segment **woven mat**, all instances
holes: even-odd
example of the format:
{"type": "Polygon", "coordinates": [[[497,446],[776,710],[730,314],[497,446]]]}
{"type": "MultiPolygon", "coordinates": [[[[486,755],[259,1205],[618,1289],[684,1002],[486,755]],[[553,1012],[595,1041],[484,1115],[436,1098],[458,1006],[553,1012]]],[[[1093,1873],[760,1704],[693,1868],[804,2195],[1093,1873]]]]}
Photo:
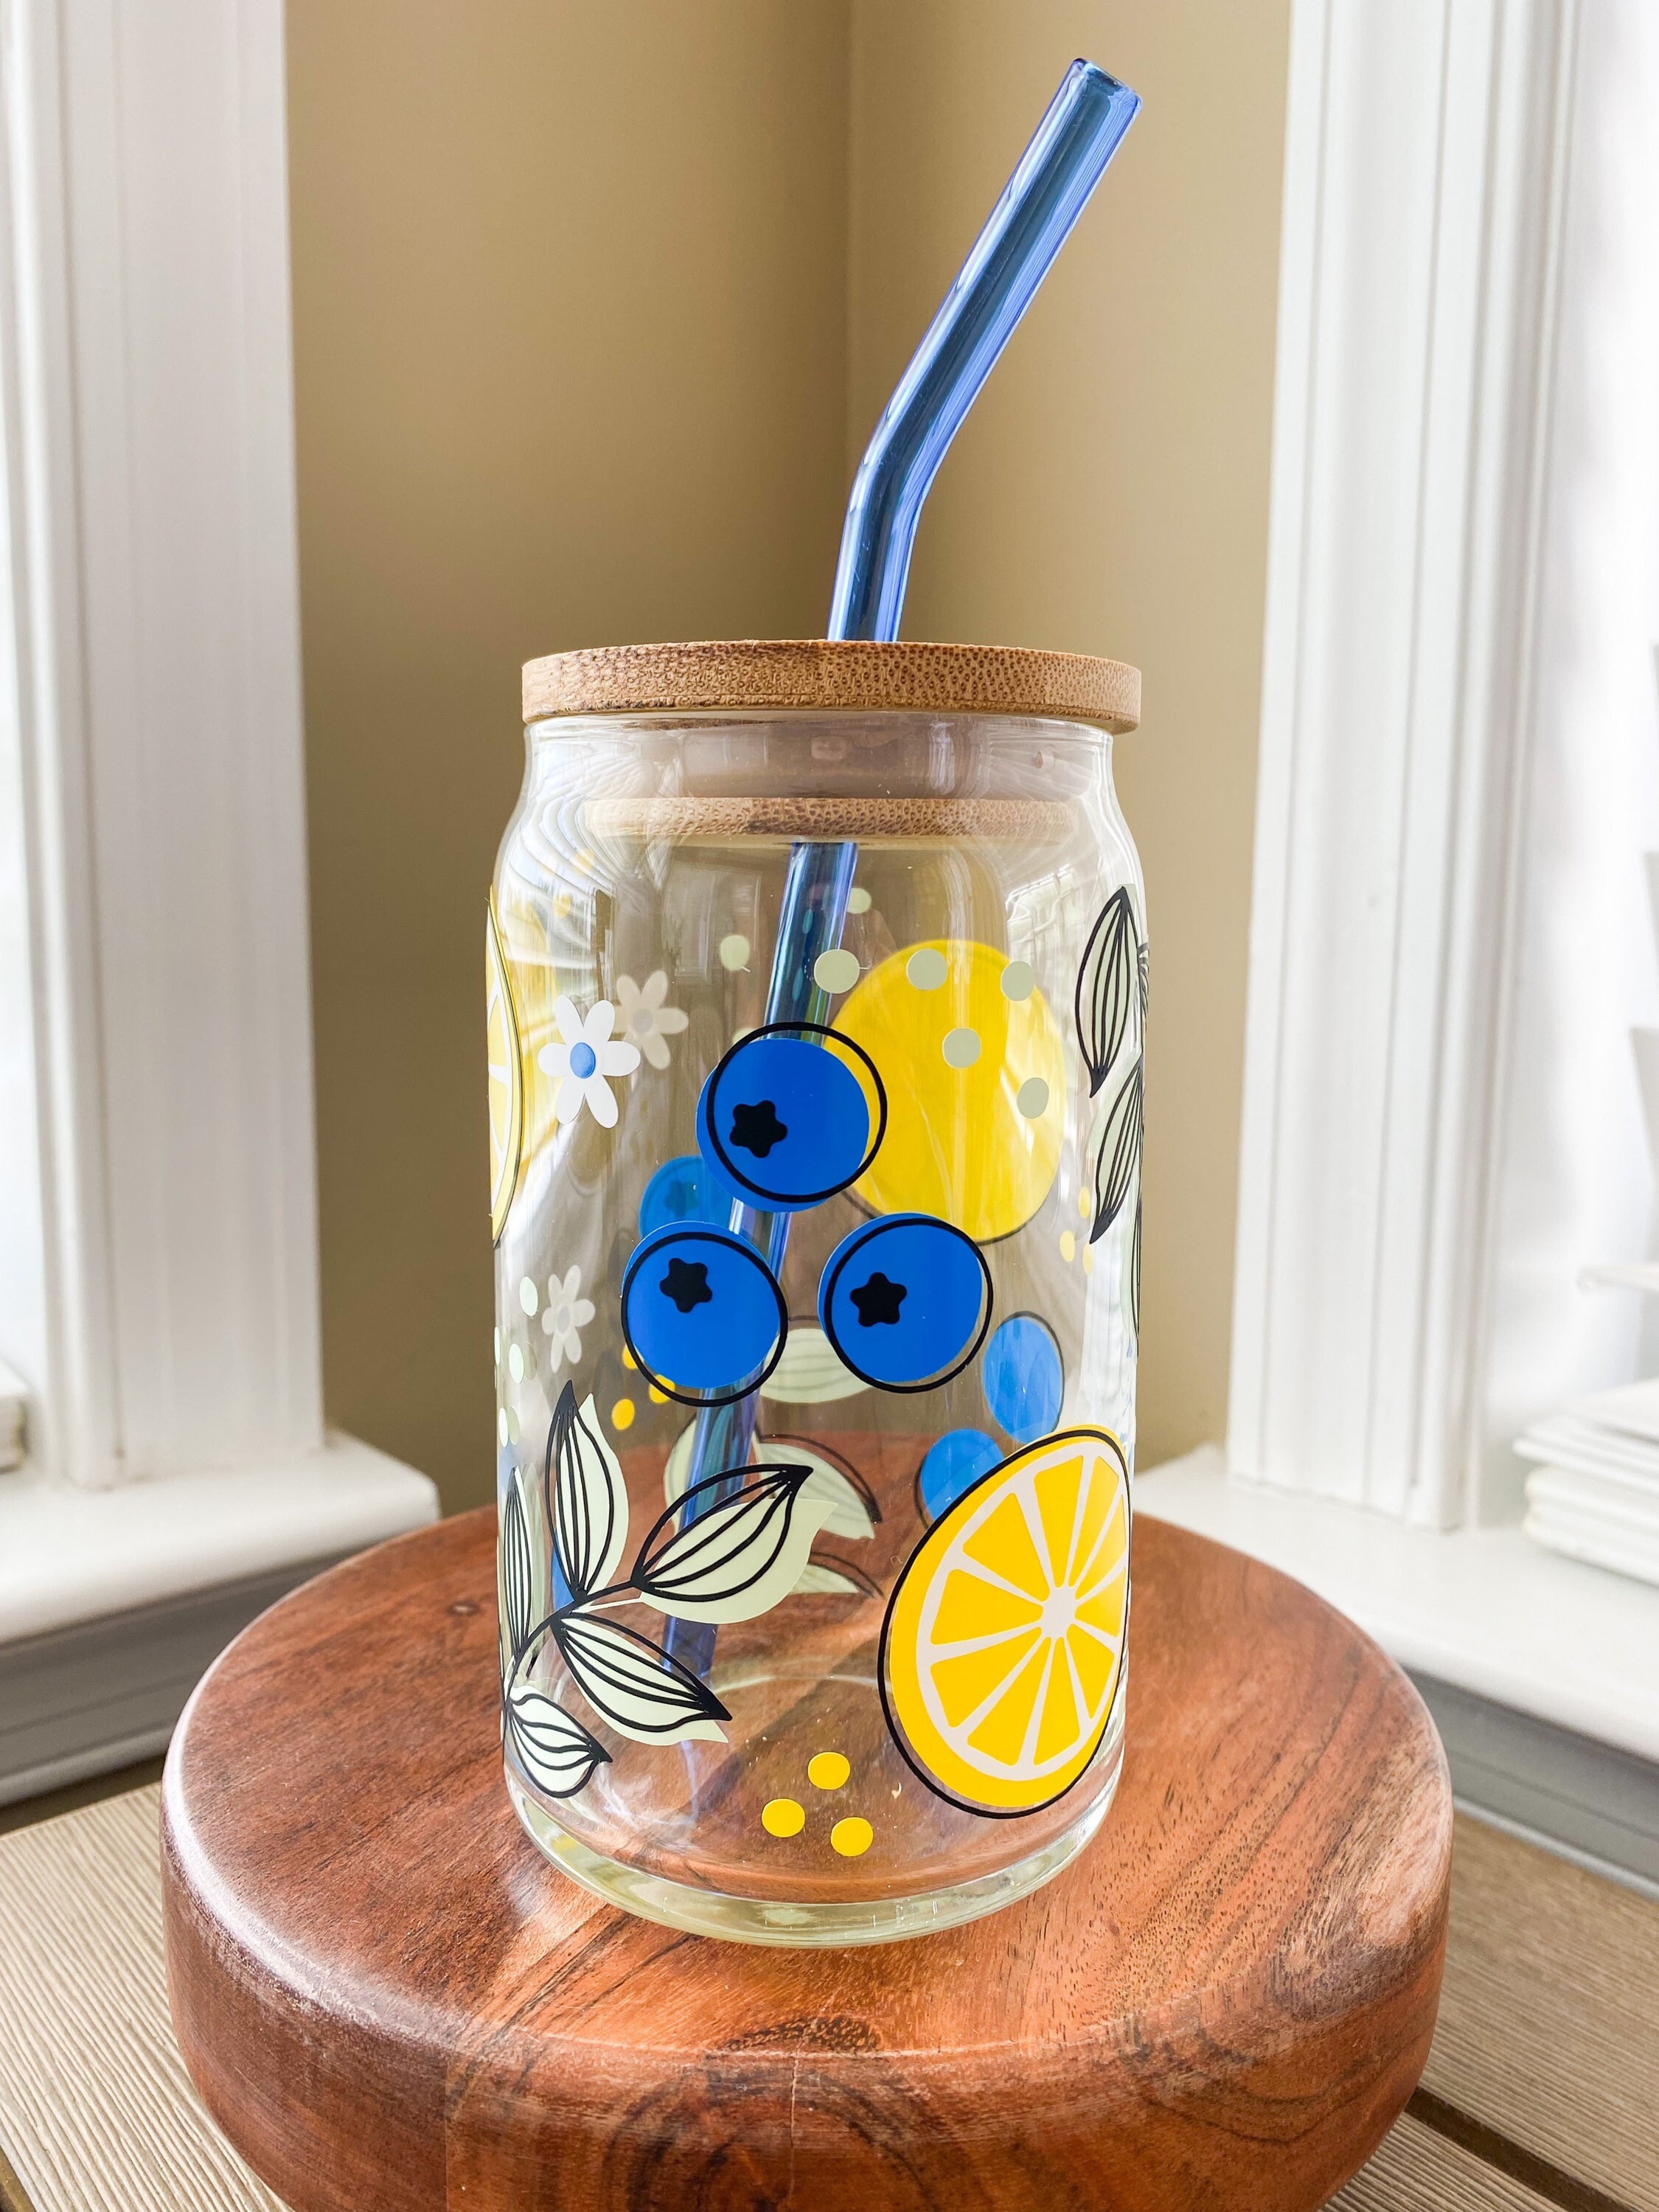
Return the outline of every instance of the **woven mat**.
{"type": "MultiPolygon", "coordinates": [[[[1370,2164],[1334,2202],[1340,2212],[1659,2212],[1659,1907],[1462,1818],[1455,1860],[1451,1947],[1441,2019],[1424,2089],[1370,2164]]],[[[162,1960],[158,1784],[0,1837],[0,2205],[7,2212],[284,2212],[224,2140],[198,2100],[171,2036],[162,1960]]]]}
{"type": "Polygon", "coordinates": [[[174,2043],[167,2011],[162,1951],[158,1784],[0,1838],[0,2202],[9,2194],[28,2212],[283,2212],[279,2201],[248,2171],[200,2105],[174,2043]]]}

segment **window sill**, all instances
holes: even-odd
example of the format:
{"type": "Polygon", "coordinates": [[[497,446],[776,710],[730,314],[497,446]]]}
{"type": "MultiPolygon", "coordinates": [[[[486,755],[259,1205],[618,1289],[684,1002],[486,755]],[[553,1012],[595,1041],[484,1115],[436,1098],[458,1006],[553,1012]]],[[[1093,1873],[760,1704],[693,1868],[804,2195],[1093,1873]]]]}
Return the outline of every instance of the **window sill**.
{"type": "Polygon", "coordinates": [[[436,1518],[437,1494],[431,1480],[356,1439],[336,1433],[318,1454],[278,1465],[164,1477],[100,1492],[57,1485],[28,1469],[0,1477],[0,1645],[349,1553],[436,1518]]]}
{"type": "Polygon", "coordinates": [[[1407,1669],[1651,1762],[1659,1760],[1659,1589],[1544,1551],[1515,1528],[1441,1532],[1415,1528],[1327,1499],[1230,1481],[1220,1450],[1209,1446],[1147,1474],[1137,1481],[1137,1510],[1236,1547],[1301,1580],[1354,1620],[1407,1669]]]}

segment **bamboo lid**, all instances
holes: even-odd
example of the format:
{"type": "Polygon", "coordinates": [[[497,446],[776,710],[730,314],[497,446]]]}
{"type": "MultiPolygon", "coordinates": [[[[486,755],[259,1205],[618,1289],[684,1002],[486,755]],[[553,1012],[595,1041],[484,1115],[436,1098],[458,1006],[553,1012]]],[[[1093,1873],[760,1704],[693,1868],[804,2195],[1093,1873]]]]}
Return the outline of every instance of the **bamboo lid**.
{"type": "Polygon", "coordinates": [[[524,720],[598,714],[794,710],[985,714],[1079,721],[1118,733],[1135,728],[1139,718],[1140,672],[1120,662],[1066,653],[945,643],[750,640],[612,647],[568,652],[529,661],[523,667],[524,720]]]}

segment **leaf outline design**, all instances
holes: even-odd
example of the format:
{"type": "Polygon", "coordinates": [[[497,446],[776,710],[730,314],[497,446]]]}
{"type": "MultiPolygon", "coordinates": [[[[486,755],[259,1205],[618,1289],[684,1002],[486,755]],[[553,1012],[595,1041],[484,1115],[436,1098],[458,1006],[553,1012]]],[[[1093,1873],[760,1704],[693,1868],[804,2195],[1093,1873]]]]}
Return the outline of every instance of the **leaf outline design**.
{"type": "Polygon", "coordinates": [[[805,1464],[783,1462],[744,1468],[740,1487],[722,1497],[732,1474],[715,1474],[692,1486],[656,1521],[642,1543],[630,1577],[630,1586],[644,1603],[672,1618],[725,1623],[752,1619],[770,1609],[795,1588],[806,1565],[812,1543],[837,1510],[839,1498],[814,1481],[815,1469],[805,1464]]]}
{"type": "Polygon", "coordinates": [[[1080,963],[1074,997],[1074,1016],[1079,1042],[1089,1074],[1089,1095],[1092,1099],[1105,1080],[1124,1042],[1133,1013],[1144,1017],[1145,989],[1144,948],[1138,933],[1129,886],[1124,884],[1110,896],[1093,926],[1080,963]]]}
{"type": "Polygon", "coordinates": [[[542,1794],[556,1798],[571,1797],[587,1784],[599,1765],[611,1763],[611,1754],[591,1733],[539,1688],[520,1682],[508,1691],[504,1700],[505,1727],[514,1750],[530,1779],[542,1794]]]}
{"type": "Polygon", "coordinates": [[[707,1686],[653,1641],[616,1621],[582,1613],[579,1608],[553,1616],[551,1632],[565,1665],[580,1692],[606,1722],[622,1735],[641,1743],[666,1743],[694,1739],[726,1741],[720,1722],[731,1718],[730,1712],[707,1686]]]}
{"type": "Polygon", "coordinates": [[[617,1458],[603,1438],[591,1393],[578,1411],[573,1384],[567,1381],[559,1397],[550,1431],[544,1471],[544,1486],[559,1571],[574,1600],[579,1602],[603,1589],[615,1571],[628,1542],[629,1502],[617,1458]]]}
{"type": "Polygon", "coordinates": [[[1144,1108],[1144,1059],[1137,1057],[1104,1115],[1096,1151],[1093,1177],[1097,1208],[1088,1239],[1092,1245],[1107,1231],[1122,1210],[1138,1176],[1143,1137],[1144,1108]]]}

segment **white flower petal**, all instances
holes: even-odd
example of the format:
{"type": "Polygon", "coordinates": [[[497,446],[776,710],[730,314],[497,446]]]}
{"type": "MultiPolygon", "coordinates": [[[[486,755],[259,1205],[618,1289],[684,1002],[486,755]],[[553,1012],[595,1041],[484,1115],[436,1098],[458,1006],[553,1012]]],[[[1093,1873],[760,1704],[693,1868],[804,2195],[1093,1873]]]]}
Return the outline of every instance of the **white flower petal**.
{"type": "Polygon", "coordinates": [[[644,1056],[652,1066],[659,1070],[668,1068],[671,1060],[670,1050],[665,1040],[658,1034],[653,1032],[645,1036],[643,1042],[644,1056]]]}
{"type": "Polygon", "coordinates": [[[556,1102],[556,1118],[562,1125],[575,1120],[581,1109],[586,1086],[583,1080],[568,1073],[560,1085],[556,1102]]]}
{"type": "Polygon", "coordinates": [[[638,1047],[625,1041],[601,1043],[596,1048],[597,1078],[613,1075],[631,1075],[640,1066],[641,1054],[638,1047]]]}
{"type": "Polygon", "coordinates": [[[645,1006],[653,1011],[660,1007],[668,990],[668,978],[665,970],[659,969],[649,976],[640,995],[645,1006]]]}
{"type": "Polygon", "coordinates": [[[607,1129],[617,1125],[619,1111],[617,1098],[603,1073],[597,1073],[589,1079],[585,1087],[587,1105],[596,1121],[607,1129]]]}
{"type": "Polygon", "coordinates": [[[559,1296],[567,1302],[574,1302],[580,1291],[581,1279],[581,1271],[579,1264],[573,1264],[563,1277],[560,1288],[559,1296]]]}
{"type": "Polygon", "coordinates": [[[676,1007],[664,1006],[658,1012],[655,1022],[656,1030],[664,1035],[677,1035],[684,1031],[689,1025],[689,1016],[684,1011],[676,1007]]]}
{"type": "Polygon", "coordinates": [[[648,994],[648,985],[645,994],[630,977],[623,974],[616,979],[616,1002],[623,1016],[625,1027],[642,997],[648,994]]]}
{"type": "Polygon", "coordinates": [[[591,1323],[595,1316],[596,1309],[592,1300],[580,1298],[574,1301],[572,1310],[572,1318],[574,1328],[578,1329],[591,1323]]]}
{"type": "Polygon", "coordinates": [[[583,1034],[585,1041],[596,1048],[600,1048],[611,1036],[615,1023],[615,1008],[610,1001],[600,1000],[595,1004],[587,1015],[583,1034]]]}
{"type": "Polygon", "coordinates": [[[576,1329],[571,1328],[565,1336],[562,1355],[568,1358],[573,1365],[580,1362],[581,1356],[581,1347],[580,1336],[576,1329]]]}
{"type": "Polygon", "coordinates": [[[554,1002],[554,1017],[566,1046],[582,1041],[584,1035],[583,1019],[568,996],[562,995],[554,1002]]]}
{"type": "Polygon", "coordinates": [[[538,1065],[543,1072],[552,1077],[562,1077],[568,1073],[568,1048],[562,1042],[554,1042],[543,1047],[538,1054],[538,1065]]]}

